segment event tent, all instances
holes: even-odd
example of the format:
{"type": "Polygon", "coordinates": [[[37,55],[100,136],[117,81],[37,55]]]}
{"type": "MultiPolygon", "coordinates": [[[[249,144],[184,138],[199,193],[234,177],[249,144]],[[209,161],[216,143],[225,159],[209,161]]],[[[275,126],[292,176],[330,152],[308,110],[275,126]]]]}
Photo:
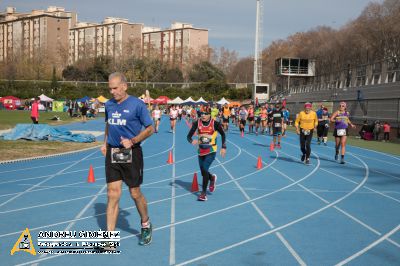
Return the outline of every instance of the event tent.
{"type": "Polygon", "coordinates": [[[41,96],[37,96],[40,98],[40,101],[45,102],[53,102],[53,99],[43,94],[39,95],[41,96]]]}
{"type": "Polygon", "coordinates": [[[208,102],[203,99],[203,97],[200,98],[200,99],[195,102],[198,104],[207,104],[208,102]]]}
{"type": "Polygon", "coordinates": [[[188,98],[185,100],[184,100],[182,104],[191,105],[195,104],[196,102],[190,97],[188,98]]]}
{"type": "Polygon", "coordinates": [[[232,102],[227,105],[230,107],[237,107],[241,106],[241,103],[239,102],[232,102]]]}
{"type": "Polygon", "coordinates": [[[168,100],[168,104],[182,104],[183,102],[183,101],[179,96],[174,99],[169,101],[168,100]]]}
{"type": "Polygon", "coordinates": [[[100,103],[104,103],[108,101],[110,99],[105,98],[104,96],[100,95],[100,96],[96,98],[98,102],[99,101],[100,103]]]}
{"type": "Polygon", "coordinates": [[[160,96],[156,99],[152,101],[154,102],[151,102],[155,104],[159,104],[163,105],[169,103],[167,102],[171,100],[166,96],[160,96]]]}
{"type": "Polygon", "coordinates": [[[224,97],[216,103],[219,105],[229,104],[231,102],[227,101],[224,97]]]}
{"type": "Polygon", "coordinates": [[[77,99],[78,102],[88,102],[92,99],[90,97],[86,96],[80,99],[77,99]]]}
{"type": "Polygon", "coordinates": [[[1,98],[0,101],[6,109],[14,110],[15,109],[21,105],[21,99],[18,98],[13,96],[5,96],[1,98]]]}

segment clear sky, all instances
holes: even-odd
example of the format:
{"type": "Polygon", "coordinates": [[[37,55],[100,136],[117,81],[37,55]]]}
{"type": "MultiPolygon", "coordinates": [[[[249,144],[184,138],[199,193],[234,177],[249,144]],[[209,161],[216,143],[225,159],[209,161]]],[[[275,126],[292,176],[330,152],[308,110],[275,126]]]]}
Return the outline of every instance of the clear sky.
{"type": "MultiPolygon", "coordinates": [[[[107,16],[126,18],[131,22],[143,23],[147,26],[155,26],[163,28],[168,28],[172,22],[176,21],[190,23],[195,27],[209,29],[209,45],[214,48],[224,47],[238,52],[240,57],[253,56],[254,52],[256,0],[115,0],[111,1],[91,0],[0,0],[0,9],[4,10],[6,6],[14,6],[20,12],[25,12],[35,9],[45,9],[51,5],[64,7],[69,11],[74,11],[78,13],[78,20],[82,22],[95,22],[99,23],[107,16]]],[[[273,40],[282,39],[297,32],[307,31],[318,26],[326,25],[337,29],[359,16],[364,8],[371,2],[383,3],[383,0],[264,0],[263,48],[267,47],[273,40]]]]}

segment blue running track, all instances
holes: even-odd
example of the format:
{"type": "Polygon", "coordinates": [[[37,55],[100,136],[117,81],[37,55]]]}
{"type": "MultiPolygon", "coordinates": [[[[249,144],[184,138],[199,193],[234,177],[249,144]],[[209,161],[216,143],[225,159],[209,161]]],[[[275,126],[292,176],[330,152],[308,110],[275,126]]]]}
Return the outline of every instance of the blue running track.
{"type": "MultiPolygon", "coordinates": [[[[40,248],[36,245],[39,231],[71,230],[82,231],[105,230],[106,218],[105,214],[107,198],[105,180],[104,159],[98,148],[66,155],[0,165],[0,265],[136,265],[357,265],[400,265],[400,157],[355,147],[348,147],[345,166],[334,160],[333,142],[329,142],[327,146],[312,145],[311,165],[307,166],[300,162],[300,153],[297,136],[291,133],[282,140],[282,149],[270,151],[269,144],[272,140],[271,136],[247,134],[242,138],[235,126],[231,125],[227,137],[227,155],[225,159],[218,155],[210,170],[218,176],[216,191],[208,196],[208,202],[197,202],[197,193],[190,192],[193,175],[197,171],[200,186],[202,180],[198,167],[196,149],[186,141],[188,126],[184,121],[178,122],[175,134],[169,133],[169,120],[164,116],[160,126],[160,131],[144,142],[145,169],[142,190],[147,199],[150,216],[154,226],[152,244],[145,247],[139,246],[140,219],[125,185],[121,199],[117,230],[121,231],[120,255],[79,255],[51,254],[34,256],[25,252],[18,252],[11,256],[10,251],[25,228],[29,228],[37,252],[40,248]],[[89,165],[93,165],[96,183],[87,183],[89,165]],[[174,164],[166,164],[170,150],[173,154],[174,164]],[[262,158],[263,166],[260,170],[256,168],[258,155],[262,158]]],[[[104,121],[101,119],[67,126],[73,130],[104,130],[104,121]]]]}

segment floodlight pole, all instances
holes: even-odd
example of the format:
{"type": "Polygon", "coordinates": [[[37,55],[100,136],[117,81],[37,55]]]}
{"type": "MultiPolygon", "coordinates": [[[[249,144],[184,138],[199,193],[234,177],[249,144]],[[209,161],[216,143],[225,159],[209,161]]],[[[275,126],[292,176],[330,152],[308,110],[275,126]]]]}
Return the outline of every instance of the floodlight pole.
{"type": "Polygon", "coordinates": [[[254,103],[256,100],[256,84],[260,83],[261,81],[261,67],[260,60],[262,60],[259,51],[260,47],[258,46],[260,45],[262,22],[262,9],[261,11],[262,5],[261,0],[256,0],[256,23],[255,40],[255,44],[254,65],[253,82],[254,84],[252,96],[254,103]]]}

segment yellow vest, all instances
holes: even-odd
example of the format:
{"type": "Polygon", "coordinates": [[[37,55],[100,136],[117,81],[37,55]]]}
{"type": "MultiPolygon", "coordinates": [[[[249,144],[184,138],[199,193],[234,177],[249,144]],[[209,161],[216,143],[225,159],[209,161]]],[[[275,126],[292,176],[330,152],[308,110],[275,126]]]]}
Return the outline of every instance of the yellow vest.
{"type": "Polygon", "coordinates": [[[295,121],[295,125],[297,126],[300,125],[300,128],[307,130],[310,130],[315,128],[318,124],[318,119],[316,114],[317,113],[311,110],[308,114],[303,111],[300,112],[297,117],[295,121]]]}

